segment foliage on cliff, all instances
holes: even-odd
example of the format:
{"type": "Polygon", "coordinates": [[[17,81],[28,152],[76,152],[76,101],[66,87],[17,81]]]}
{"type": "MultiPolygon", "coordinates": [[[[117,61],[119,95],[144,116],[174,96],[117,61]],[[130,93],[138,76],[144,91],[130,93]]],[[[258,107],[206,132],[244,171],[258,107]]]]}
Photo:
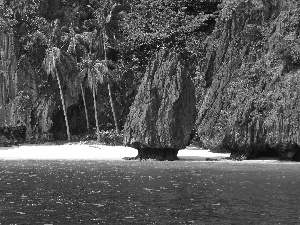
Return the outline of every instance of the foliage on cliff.
{"type": "MultiPolygon", "coordinates": [[[[64,122],[57,118],[61,116],[58,86],[55,82],[56,78],[48,77],[46,73],[51,65],[47,52],[51,52],[51,49],[59,49],[60,55],[55,61],[55,70],[62,83],[62,92],[65,97],[66,106],[70,108],[68,113],[71,118],[71,129],[73,133],[81,129],[82,124],[72,116],[83,112],[81,98],[77,82],[75,82],[82,62],[86,61],[88,55],[98,60],[104,59],[106,54],[109,59],[117,60],[115,52],[117,32],[121,31],[116,26],[116,21],[121,18],[109,18],[110,14],[114,17],[117,13],[111,11],[118,10],[113,1],[67,1],[42,1],[6,1],[2,8],[7,12],[1,21],[1,29],[5,31],[1,37],[2,44],[1,51],[6,55],[13,55],[15,68],[6,68],[5,65],[12,65],[12,57],[1,57],[2,63],[1,69],[5,75],[0,77],[3,82],[2,95],[4,99],[0,105],[3,115],[16,115],[12,118],[5,118],[0,124],[15,125],[19,119],[28,126],[30,131],[38,133],[64,129],[64,122]],[[24,98],[24,96],[29,98],[29,104],[22,106],[23,101],[16,101],[17,97],[24,98]],[[98,35],[105,23],[106,34],[103,38],[98,35]],[[107,42],[107,51],[103,50],[104,42],[107,42]],[[95,33],[94,42],[89,38],[95,33]],[[27,112],[21,112],[20,107],[27,112]],[[98,21],[102,18],[105,22],[98,21]],[[8,94],[13,91],[14,95],[8,94]],[[114,28],[109,25],[113,24],[114,28]]],[[[110,128],[109,124],[112,117],[109,111],[108,91],[104,91],[103,85],[98,85],[101,104],[101,108],[96,111],[105,119],[100,120],[102,128],[110,128]]],[[[121,82],[108,88],[120,96],[127,96],[122,93],[118,93],[125,83],[121,82]]],[[[121,112],[124,110],[122,104],[126,105],[126,98],[121,99],[110,93],[110,98],[115,97],[117,105],[121,112]]],[[[88,108],[89,114],[93,114],[94,110],[90,104],[88,108]]],[[[118,71],[122,66],[116,63],[114,69],[118,71]]],[[[91,96],[89,91],[85,91],[87,95],[91,96]]],[[[96,122],[92,120],[93,125],[96,122]]]]}
{"type": "Polygon", "coordinates": [[[62,82],[62,90],[65,96],[71,133],[82,132],[87,125],[81,118],[89,118],[92,127],[96,125],[94,114],[93,93],[86,84],[93,79],[82,72],[88,62],[93,65],[104,60],[116,76],[109,90],[106,83],[96,85],[97,113],[100,129],[112,129],[115,122],[122,128],[143,76],[150,61],[155,52],[162,48],[167,48],[185,55],[185,62],[196,75],[193,79],[196,88],[198,117],[196,127],[199,136],[204,146],[221,148],[233,151],[250,152],[257,154],[253,149],[267,150],[267,146],[299,144],[299,106],[300,32],[300,3],[295,0],[206,0],[202,1],[182,0],[123,0],[87,0],[81,1],[45,0],[27,1],[5,1],[0,6],[0,47],[1,51],[0,68],[0,111],[1,115],[0,124],[15,126],[18,120],[24,122],[31,132],[39,134],[51,131],[59,138],[65,129],[58,88],[56,80],[46,74],[43,63],[48,50],[54,47],[60,50],[61,56],[57,63],[58,74],[62,82]],[[114,100],[116,112],[113,116],[110,99],[114,100]],[[83,88],[79,89],[78,82],[83,88]]]}
{"type": "Polygon", "coordinates": [[[1,106],[3,115],[8,115],[0,124],[15,125],[18,120],[26,124],[30,132],[41,133],[58,130],[56,136],[63,136],[61,131],[65,129],[65,125],[62,114],[59,90],[55,77],[47,76],[43,59],[47,59],[47,52],[54,48],[58,48],[61,54],[55,63],[59,80],[61,80],[62,91],[68,110],[67,117],[71,117],[70,129],[72,133],[82,129],[84,123],[75,119],[83,117],[83,105],[82,96],[87,95],[86,101],[88,113],[87,117],[94,126],[93,111],[93,104],[87,100],[93,95],[88,89],[83,92],[78,87],[78,79],[83,85],[88,78],[84,78],[83,73],[77,74],[83,69],[85,62],[109,59],[114,62],[112,68],[119,79],[107,90],[104,83],[97,85],[97,92],[98,96],[97,117],[101,118],[99,122],[102,128],[112,128],[113,118],[110,107],[109,96],[114,99],[117,111],[118,119],[117,123],[122,127],[148,62],[155,51],[162,47],[174,48],[187,53],[187,61],[195,68],[197,55],[202,54],[202,41],[213,29],[215,14],[219,1],[205,1],[201,2],[189,1],[143,1],[135,0],[121,1],[97,0],[85,1],[39,0],[37,1],[4,1],[0,12],[5,12],[1,18],[1,29],[5,31],[1,39],[6,40],[2,47],[5,52],[14,56],[13,64],[10,57],[1,57],[4,65],[17,65],[13,68],[0,67],[4,72],[2,90],[4,90],[1,106]]]}

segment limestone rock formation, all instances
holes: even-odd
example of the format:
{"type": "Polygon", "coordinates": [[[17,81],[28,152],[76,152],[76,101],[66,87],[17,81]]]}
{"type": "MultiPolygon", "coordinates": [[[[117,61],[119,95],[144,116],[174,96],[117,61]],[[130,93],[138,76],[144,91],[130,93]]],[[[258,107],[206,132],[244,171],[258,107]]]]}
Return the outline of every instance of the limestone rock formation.
{"type": "Polygon", "coordinates": [[[198,133],[203,143],[205,148],[214,148],[225,149],[235,154],[243,154],[247,159],[264,154],[278,156],[283,159],[288,158],[288,153],[295,150],[289,147],[300,144],[299,127],[299,110],[300,106],[299,95],[300,80],[298,75],[300,70],[299,51],[299,34],[296,29],[300,22],[295,20],[300,9],[300,3],[293,4],[291,0],[281,1],[249,1],[244,0],[240,1],[223,1],[214,32],[207,41],[206,51],[207,51],[206,59],[202,65],[202,72],[198,79],[202,79],[203,86],[200,90],[198,106],[199,110],[197,122],[198,133]]]}
{"type": "Polygon", "coordinates": [[[139,150],[138,158],[155,158],[161,160],[172,160],[176,159],[178,150],[183,149],[188,145],[191,132],[195,122],[196,113],[196,109],[195,105],[196,101],[194,85],[190,77],[190,70],[185,66],[183,58],[180,55],[169,50],[161,50],[152,61],[139,88],[138,93],[132,106],[128,117],[124,127],[124,145],[131,146],[139,150]]]}
{"type": "Polygon", "coordinates": [[[18,126],[18,121],[21,121],[26,127],[26,136],[37,136],[49,133],[53,123],[52,120],[54,115],[54,111],[58,108],[57,99],[60,99],[55,92],[54,94],[54,82],[43,82],[47,79],[45,74],[38,74],[28,59],[23,59],[22,63],[20,63],[20,59],[17,57],[18,53],[17,47],[19,43],[13,32],[4,32],[0,34],[0,51],[4,53],[0,60],[0,88],[1,92],[0,97],[0,127],[6,127],[13,130],[14,128],[18,126]]]}

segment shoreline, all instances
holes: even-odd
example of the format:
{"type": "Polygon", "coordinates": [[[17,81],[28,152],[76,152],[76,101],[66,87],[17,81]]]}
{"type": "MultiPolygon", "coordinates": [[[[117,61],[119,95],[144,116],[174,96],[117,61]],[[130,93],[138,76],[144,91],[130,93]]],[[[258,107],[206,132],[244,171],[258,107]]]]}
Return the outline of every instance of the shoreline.
{"type": "MultiPolygon", "coordinates": [[[[111,146],[96,144],[67,143],[62,145],[44,145],[46,144],[36,145],[26,144],[18,146],[4,147],[0,147],[0,159],[35,159],[48,160],[55,159],[78,160],[124,160],[123,157],[135,157],[139,152],[135,149],[130,147],[118,146],[111,146]]],[[[178,156],[180,160],[191,161],[205,161],[206,158],[212,158],[220,160],[222,158],[229,157],[229,153],[222,154],[220,153],[213,153],[208,150],[204,150],[199,148],[194,147],[185,149],[179,151],[178,156]]]]}
{"type": "MultiPolygon", "coordinates": [[[[130,147],[118,146],[111,146],[95,144],[68,143],[61,145],[47,145],[43,144],[39,145],[26,144],[18,146],[4,147],[0,147],[0,160],[100,160],[113,160],[128,161],[123,158],[134,157],[138,154],[137,150],[130,147]]],[[[179,151],[178,156],[179,160],[173,161],[176,162],[180,161],[195,162],[231,163],[235,163],[239,164],[244,163],[249,164],[253,163],[260,164],[272,164],[276,163],[281,164],[285,163],[288,164],[296,164],[298,162],[284,161],[274,158],[265,158],[253,160],[245,160],[239,161],[228,159],[231,153],[214,153],[207,149],[203,149],[195,147],[187,147],[187,148],[179,151]]]]}

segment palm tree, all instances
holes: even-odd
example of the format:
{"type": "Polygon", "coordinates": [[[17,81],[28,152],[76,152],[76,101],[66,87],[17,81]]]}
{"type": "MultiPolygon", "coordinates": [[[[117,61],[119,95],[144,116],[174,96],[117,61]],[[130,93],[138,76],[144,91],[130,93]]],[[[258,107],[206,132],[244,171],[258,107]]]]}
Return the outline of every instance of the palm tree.
{"type": "Polygon", "coordinates": [[[66,106],[64,96],[62,91],[62,87],[61,82],[58,71],[57,70],[57,66],[56,62],[60,60],[61,54],[61,53],[60,49],[56,47],[52,47],[52,48],[47,49],[46,56],[44,60],[44,64],[46,72],[49,76],[50,73],[55,79],[56,77],[59,88],[60,92],[60,96],[62,104],[65,121],[67,129],[67,133],[68,141],[72,140],[71,139],[69,128],[69,124],[68,122],[66,106]]]}
{"type": "Polygon", "coordinates": [[[84,87],[84,81],[86,77],[86,71],[82,70],[81,70],[76,77],[75,85],[78,86],[80,86],[80,89],[83,100],[85,112],[85,115],[87,127],[87,131],[89,131],[90,123],[89,124],[88,112],[87,107],[85,94],[84,87]]]}
{"type": "MultiPolygon", "coordinates": [[[[116,131],[119,135],[120,132],[119,131],[117,120],[117,116],[115,107],[114,102],[112,97],[111,80],[108,80],[107,84],[108,88],[109,95],[111,107],[113,115],[116,131]]],[[[106,43],[104,40],[103,45],[105,59],[103,60],[107,63],[108,62],[107,58],[106,47],[106,43]]],[[[104,39],[106,35],[105,34],[105,29],[104,32],[104,39]]]]}
{"type": "Polygon", "coordinates": [[[67,86],[67,91],[70,91],[71,96],[75,96],[78,91],[74,85],[74,74],[77,73],[76,69],[76,65],[72,56],[66,52],[55,46],[55,45],[60,46],[63,33],[60,26],[60,22],[57,18],[53,24],[53,28],[50,32],[50,34],[46,34],[38,30],[34,35],[39,37],[44,40],[48,47],[46,51],[46,54],[43,62],[45,70],[48,75],[52,75],[57,81],[59,87],[60,93],[65,122],[66,124],[68,141],[72,140],[71,139],[69,124],[67,116],[67,108],[66,104],[70,101],[65,101],[63,91],[63,87],[67,86]],[[60,75],[64,74],[64,78],[62,81],[60,75]],[[62,69],[59,74],[58,68],[62,69]]]}
{"type": "MultiPolygon", "coordinates": [[[[107,47],[108,45],[112,46],[117,44],[118,40],[121,36],[119,32],[121,28],[121,23],[125,16],[127,9],[128,11],[128,7],[125,3],[121,4],[116,2],[109,8],[108,13],[108,15],[104,20],[103,15],[103,11],[100,11],[98,18],[99,23],[101,28],[100,37],[103,41],[104,60],[108,65],[107,52],[107,47]]],[[[116,110],[112,96],[112,90],[111,85],[112,79],[110,79],[107,83],[110,101],[112,111],[116,130],[117,134],[119,131],[117,120],[117,115],[116,110]]]]}
{"type": "Polygon", "coordinates": [[[69,38],[69,45],[68,52],[76,53],[75,48],[78,47],[82,48],[84,52],[81,62],[77,62],[81,70],[77,77],[77,82],[76,83],[80,85],[81,93],[83,97],[87,124],[89,128],[89,124],[83,84],[83,80],[88,80],[89,87],[91,88],[93,94],[97,132],[97,140],[100,141],[100,135],[96,104],[97,85],[100,83],[107,83],[108,92],[115,125],[117,134],[119,131],[119,127],[118,129],[116,108],[113,101],[111,84],[115,77],[113,71],[108,69],[108,64],[114,64],[107,59],[107,45],[113,46],[116,43],[119,36],[120,22],[124,17],[126,8],[126,6],[115,3],[109,9],[108,16],[104,19],[104,12],[102,7],[98,13],[98,25],[99,23],[98,31],[90,32],[84,32],[80,34],[76,34],[72,28],[70,29],[69,38]],[[96,60],[101,54],[101,52],[104,53],[104,60],[96,60]],[[99,52],[92,54],[92,51],[94,44],[99,52]]]}
{"type": "MultiPolygon", "coordinates": [[[[93,94],[94,110],[95,121],[96,123],[97,141],[100,141],[100,133],[98,117],[96,98],[97,90],[97,86],[99,82],[102,83],[103,79],[102,74],[97,71],[95,66],[96,64],[94,59],[96,54],[92,54],[92,48],[96,41],[96,32],[83,32],[85,33],[75,35],[75,32],[72,36],[69,48],[73,48],[73,53],[76,46],[82,48],[84,53],[82,57],[81,62],[77,62],[80,71],[75,82],[80,84],[82,95],[83,97],[84,95],[83,81],[87,79],[89,88],[91,89],[93,94]]],[[[87,124],[87,127],[89,127],[87,108],[84,96],[85,111],[87,124]]]]}
{"type": "Polygon", "coordinates": [[[70,33],[65,35],[65,39],[69,41],[68,51],[74,55],[76,59],[77,65],[80,71],[77,75],[75,81],[75,86],[80,86],[81,92],[83,98],[87,125],[87,129],[89,129],[89,124],[87,108],[85,97],[84,89],[83,85],[85,80],[87,80],[88,86],[92,91],[94,103],[94,113],[96,125],[97,133],[97,141],[100,141],[100,133],[98,117],[96,100],[97,88],[98,83],[101,81],[101,73],[97,77],[97,72],[95,69],[95,53],[92,53],[92,48],[96,41],[96,32],[84,32],[80,34],[75,34],[74,29],[70,26],[70,33]],[[80,60],[77,60],[78,56],[76,54],[76,48],[81,48],[83,55],[80,56],[80,60]]]}
{"type": "Polygon", "coordinates": [[[82,64],[82,68],[83,68],[80,73],[83,75],[81,76],[87,75],[88,85],[92,91],[93,95],[94,106],[95,112],[95,117],[97,133],[97,141],[100,141],[100,134],[99,123],[97,114],[97,103],[96,99],[97,91],[97,87],[100,82],[102,84],[113,78],[110,77],[114,77],[114,76],[113,72],[109,70],[107,65],[107,61],[93,60],[91,58],[90,54],[89,54],[87,59],[83,60],[82,64]]]}
{"type": "MultiPolygon", "coordinates": [[[[78,57],[76,53],[76,47],[85,50],[83,45],[79,41],[81,37],[80,35],[76,34],[72,26],[70,28],[70,33],[65,35],[67,36],[66,38],[70,41],[67,52],[71,53],[76,56],[75,57],[76,62],[80,67],[80,64],[77,59],[78,59],[78,57]]],[[[86,77],[86,71],[82,70],[81,70],[76,77],[75,82],[75,86],[80,86],[80,89],[83,100],[85,112],[86,121],[87,127],[87,131],[89,131],[89,127],[90,127],[88,115],[86,100],[84,89],[84,81],[86,77]]]]}

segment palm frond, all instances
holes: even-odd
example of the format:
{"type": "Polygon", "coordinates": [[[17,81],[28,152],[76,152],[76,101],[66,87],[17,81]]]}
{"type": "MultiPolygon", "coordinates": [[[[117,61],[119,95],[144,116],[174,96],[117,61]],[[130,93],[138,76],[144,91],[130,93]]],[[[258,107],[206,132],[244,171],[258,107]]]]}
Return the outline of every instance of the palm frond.
{"type": "Polygon", "coordinates": [[[72,38],[71,36],[69,44],[67,51],[69,53],[75,54],[76,52],[76,43],[77,45],[76,40],[73,36],[72,38]]]}
{"type": "Polygon", "coordinates": [[[78,43],[78,41],[77,41],[75,32],[72,26],[69,28],[69,32],[70,31],[68,35],[70,39],[70,40],[67,52],[70,53],[74,53],[72,54],[76,53],[76,47],[78,43]]]}
{"type": "Polygon", "coordinates": [[[97,75],[97,77],[100,83],[103,83],[104,80],[107,75],[108,75],[109,71],[105,61],[98,61],[94,64],[93,68],[97,75]]]}
{"type": "Polygon", "coordinates": [[[83,68],[78,74],[75,79],[75,86],[79,87],[83,82],[87,74],[87,72],[88,68],[83,68]]]}
{"type": "Polygon", "coordinates": [[[56,47],[52,47],[47,50],[45,58],[43,64],[44,64],[44,68],[47,74],[51,75],[55,78],[57,76],[59,76],[61,81],[62,86],[68,90],[73,97],[76,97],[80,91],[79,87],[76,84],[77,66],[74,57],[72,56],[68,53],[64,51],[62,51],[58,48],[56,47]]]}
{"type": "Polygon", "coordinates": [[[76,41],[82,45],[85,46],[86,49],[91,49],[95,43],[92,42],[96,40],[96,33],[94,32],[84,32],[80,34],[76,34],[75,37],[76,41]]]}
{"type": "Polygon", "coordinates": [[[39,31],[34,32],[33,34],[29,35],[30,38],[32,43],[37,42],[35,41],[39,40],[43,43],[47,45],[49,41],[49,40],[46,35],[47,34],[45,34],[38,30],[39,31]]]}
{"type": "Polygon", "coordinates": [[[60,59],[61,53],[60,49],[56,47],[54,47],[47,49],[46,54],[46,55],[43,62],[44,68],[47,74],[50,75],[50,74],[54,76],[55,78],[57,71],[57,61],[61,60],[60,59]]]}

